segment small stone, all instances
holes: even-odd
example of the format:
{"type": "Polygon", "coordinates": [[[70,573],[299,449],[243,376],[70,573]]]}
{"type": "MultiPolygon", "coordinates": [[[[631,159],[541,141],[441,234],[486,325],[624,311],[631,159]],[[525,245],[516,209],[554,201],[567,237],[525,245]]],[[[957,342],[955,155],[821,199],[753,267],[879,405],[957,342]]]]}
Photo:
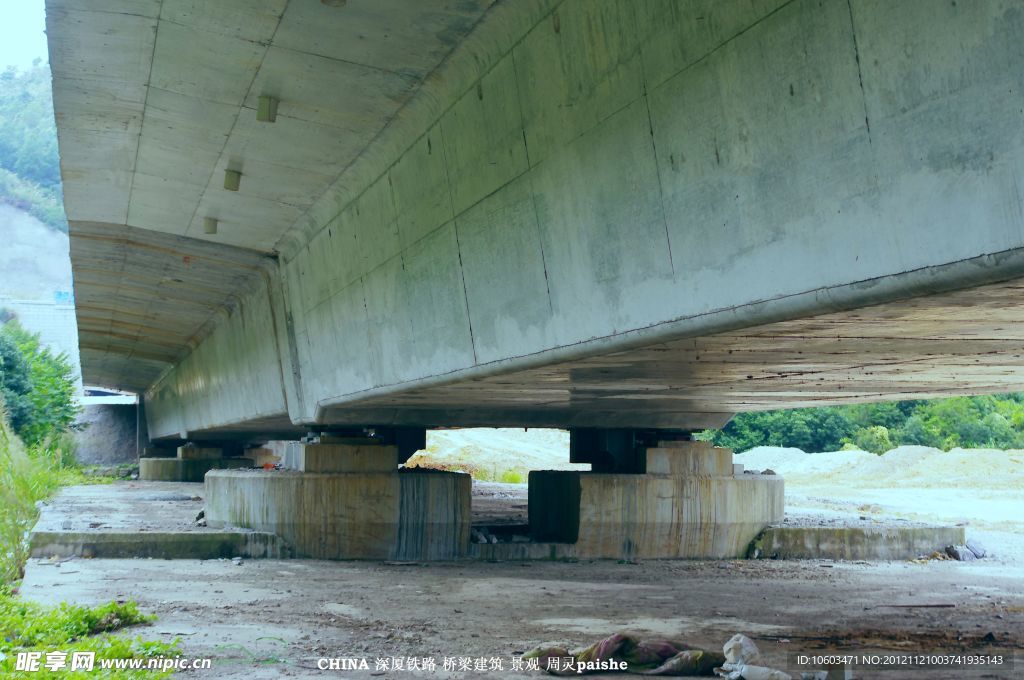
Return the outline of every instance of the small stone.
{"type": "Polygon", "coordinates": [[[773,470],[769,468],[764,470],[760,473],[763,475],[771,475],[775,476],[777,473],[773,470]]]}

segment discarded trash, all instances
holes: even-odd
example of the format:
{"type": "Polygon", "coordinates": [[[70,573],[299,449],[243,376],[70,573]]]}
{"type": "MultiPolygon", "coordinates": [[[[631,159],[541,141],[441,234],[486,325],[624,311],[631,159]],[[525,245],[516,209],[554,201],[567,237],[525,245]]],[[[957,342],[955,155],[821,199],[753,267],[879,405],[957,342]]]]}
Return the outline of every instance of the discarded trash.
{"type": "Polygon", "coordinates": [[[492,544],[497,544],[499,541],[497,536],[485,529],[471,528],[471,538],[474,543],[485,544],[489,543],[492,544]]]}
{"type": "Polygon", "coordinates": [[[917,563],[924,563],[933,560],[947,560],[970,561],[983,558],[987,555],[987,551],[982,544],[972,539],[966,541],[966,545],[950,545],[941,550],[937,550],[926,556],[921,556],[916,559],[911,561],[917,563]]]}
{"type": "Polygon", "coordinates": [[[782,671],[761,666],[725,663],[721,668],[716,668],[715,672],[718,676],[727,680],[792,680],[792,676],[782,671]]]}
{"type": "MultiPolygon", "coordinates": [[[[793,676],[783,671],[759,665],[760,652],[755,643],[745,635],[736,634],[725,643],[722,654],[697,648],[677,640],[640,640],[637,636],[626,633],[617,633],[573,654],[558,645],[539,646],[523,655],[523,659],[538,659],[540,668],[550,674],[562,676],[609,672],[623,672],[645,675],[692,676],[715,676],[729,680],[794,680],[793,676]]],[[[828,672],[823,670],[801,672],[798,680],[827,680],[828,672]]]]}
{"type": "Polygon", "coordinates": [[[721,662],[721,656],[716,653],[699,650],[687,650],[677,654],[655,669],[645,671],[641,674],[648,675],[698,676],[709,675],[717,664],[721,662]]]}
{"type": "MultiPolygon", "coordinates": [[[[727,680],[793,680],[792,676],[783,671],[756,664],[760,661],[760,653],[755,643],[743,634],[736,634],[722,647],[727,662],[712,670],[718,677],[727,680]]],[[[827,676],[827,671],[813,671],[801,673],[800,680],[825,680],[827,676]]]]}
{"type": "Polygon", "coordinates": [[[539,647],[526,653],[523,658],[539,660],[541,669],[553,675],[574,675],[623,670],[631,673],[649,675],[668,675],[711,676],[714,667],[725,662],[724,655],[697,648],[677,640],[642,640],[631,634],[617,633],[573,654],[563,647],[551,646],[539,647]]]}
{"type": "Polygon", "coordinates": [[[952,545],[945,548],[945,552],[952,558],[961,561],[973,561],[977,559],[977,556],[967,546],[961,545],[952,545]]]}
{"type": "Polygon", "coordinates": [[[727,663],[734,664],[752,664],[757,663],[760,659],[760,653],[755,643],[743,634],[735,634],[723,647],[723,652],[727,663]]]}

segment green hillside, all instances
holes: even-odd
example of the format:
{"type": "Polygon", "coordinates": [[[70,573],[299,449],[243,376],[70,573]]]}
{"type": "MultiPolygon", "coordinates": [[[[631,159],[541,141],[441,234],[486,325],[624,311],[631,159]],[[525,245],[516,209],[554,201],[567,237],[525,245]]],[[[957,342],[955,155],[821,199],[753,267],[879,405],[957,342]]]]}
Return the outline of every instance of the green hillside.
{"type": "Polygon", "coordinates": [[[0,201],[29,213],[52,228],[66,232],[67,226],[62,202],[56,130],[53,115],[51,84],[49,68],[38,61],[32,68],[23,71],[9,66],[0,75],[0,201]]]}

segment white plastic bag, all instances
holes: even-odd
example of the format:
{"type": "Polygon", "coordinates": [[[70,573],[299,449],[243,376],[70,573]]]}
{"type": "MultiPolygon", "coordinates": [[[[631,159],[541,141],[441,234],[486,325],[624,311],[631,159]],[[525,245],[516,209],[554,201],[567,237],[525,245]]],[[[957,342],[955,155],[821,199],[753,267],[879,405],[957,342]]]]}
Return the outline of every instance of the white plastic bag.
{"type": "Polygon", "coordinates": [[[725,680],[793,680],[790,675],[782,671],[761,666],[732,663],[726,663],[720,668],[715,668],[716,675],[725,680]]]}
{"type": "Polygon", "coordinates": [[[756,664],[760,659],[760,655],[759,650],[754,642],[749,638],[741,634],[735,634],[723,647],[723,653],[728,664],[756,664]]]}

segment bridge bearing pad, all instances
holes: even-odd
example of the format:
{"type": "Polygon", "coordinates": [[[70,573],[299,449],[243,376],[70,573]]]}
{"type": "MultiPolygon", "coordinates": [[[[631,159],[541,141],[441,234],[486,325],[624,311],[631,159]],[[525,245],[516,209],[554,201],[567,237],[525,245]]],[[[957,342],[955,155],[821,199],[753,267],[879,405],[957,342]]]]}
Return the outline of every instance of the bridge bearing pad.
{"type": "Polygon", "coordinates": [[[469,547],[471,480],[467,474],[425,470],[395,470],[387,472],[304,472],[292,470],[215,470],[205,476],[206,520],[211,528],[232,525],[273,533],[288,541],[296,557],[328,559],[445,560],[466,556],[469,547]]]}
{"type": "Polygon", "coordinates": [[[700,442],[674,442],[646,450],[647,468],[658,473],[628,474],[566,471],[532,471],[529,476],[529,521],[533,541],[572,544],[577,558],[744,558],[750,544],[767,525],[782,521],[784,510],[784,481],[776,475],[732,474],[732,452],[700,442]]]}
{"type": "Polygon", "coordinates": [[[157,457],[139,459],[139,479],[143,481],[188,482],[203,482],[206,473],[214,469],[248,468],[254,464],[250,458],[208,458],[192,459],[157,457]]]}

